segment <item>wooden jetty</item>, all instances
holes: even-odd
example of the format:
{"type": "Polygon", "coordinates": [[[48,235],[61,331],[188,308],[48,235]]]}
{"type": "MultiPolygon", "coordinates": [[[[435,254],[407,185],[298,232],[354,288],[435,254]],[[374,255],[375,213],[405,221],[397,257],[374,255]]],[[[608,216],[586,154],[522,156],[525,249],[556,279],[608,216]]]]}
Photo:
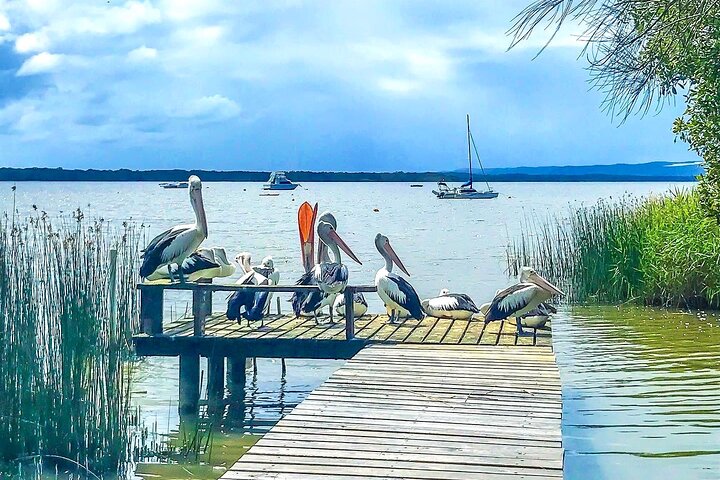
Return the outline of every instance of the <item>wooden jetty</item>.
{"type": "Polygon", "coordinates": [[[317,287],[289,286],[245,286],[206,284],[139,285],[144,333],[132,337],[138,354],[180,357],[180,415],[197,412],[199,397],[199,357],[208,357],[208,410],[223,411],[226,382],[231,391],[244,388],[247,357],[342,359],[350,360],[264,436],[222,479],[279,478],[321,479],[396,478],[423,479],[457,479],[562,478],[563,454],[560,425],[562,412],[561,387],[549,330],[530,330],[533,335],[517,336],[514,323],[429,318],[390,324],[386,315],[369,315],[353,319],[350,297],[356,292],[375,292],[373,286],[348,286],[345,293],[347,321],[317,325],[314,319],[275,314],[260,322],[239,324],[212,310],[212,293],[242,289],[279,292],[290,292],[317,287]],[[192,316],[164,323],[163,293],[169,290],[192,292],[192,316]]]}
{"type": "Polygon", "coordinates": [[[331,479],[390,478],[417,479],[562,479],[563,455],[561,432],[561,395],[558,371],[551,348],[451,345],[398,345],[368,346],[350,360],[256,443],[221,479],[236,480],[267,478],[280,479],[331,479]]]}

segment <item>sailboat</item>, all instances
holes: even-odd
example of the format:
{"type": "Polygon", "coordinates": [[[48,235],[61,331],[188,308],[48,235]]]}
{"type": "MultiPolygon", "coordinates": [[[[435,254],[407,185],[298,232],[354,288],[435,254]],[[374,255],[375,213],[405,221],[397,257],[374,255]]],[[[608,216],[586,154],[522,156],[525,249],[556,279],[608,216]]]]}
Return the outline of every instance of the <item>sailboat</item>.
{"type": "MultiPolygon", "coordinates": [[[[460,186],[451,188],[443,181],[437,183],[438,189],[431,191],[440,199],[490,199],[498,197],[499,193],[494,191],[485,179],[487,190],[481,191],[476,190],[473,186],[472,159],[471,147],[476,147],[470,129],[469,113],[467,119],[468,160],[469,164],[469,180],[460,186]]],[[[480,165],[484,177],[486,178],[483,167],[476,148],[474,148],[476,156],[480,165]]]]}

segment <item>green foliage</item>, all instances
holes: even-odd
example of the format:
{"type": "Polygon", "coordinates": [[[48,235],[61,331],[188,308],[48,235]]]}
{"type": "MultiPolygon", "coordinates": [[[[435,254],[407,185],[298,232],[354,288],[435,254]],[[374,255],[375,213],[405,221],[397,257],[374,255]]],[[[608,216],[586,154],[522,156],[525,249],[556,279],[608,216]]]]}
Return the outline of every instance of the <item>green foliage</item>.
{"type": "Polygon", "coordinates": [[[569,18],[587,26],[584,36],[593,85],[606,93],[605,108],[624,119],[634,112],[646,112],[654,103],[658,108],[680,96],[685,102],[685,112],[673,123],[673,132],[703,159],[708,174],[701,177],[698,192],[703,208],[712,216],[720,219],[720,61],[720,0],[535,0],[519,15],[513,28],[514,44],[526,39],[539,24],[545,22],[558,28],[569,18]]]}
{"type": "Polygon", "coordinates": [[[529,224],[525,233],[508,251],[508,264],[511,272],[516,274],[522,265],[532,265],[565,287],[572,300],[580,302],[596,301],[617,303],[632,302],[653,305],[706,308],[720,308],[720,228],[714,219],[707,217],[696,192],[679,191],[667,196],[642,199],[625,198],[617,202],[600,202],[594,206],[576,208],[567,219],[557,218],[534,231],[529,224]]]}
{"type": "Polygon", "coordinates": [[[131,225],[116,233],[102,222],[87,224],[79,210],[71,218],[62,218],[54,225],[44,213],[18,222],[5,217],[0,226],[0,476],[34,460],[37,466],[44,460],[58,461],[71,470],[100,473],[122,469],[129,453],[128,409],[130,394],[129,369],[123,366],[130,349],[129,337],[136,324],[136,286],[137,238],[131,225]],[[110,281],[110,248],[117,249],[116,274],[114,287],[110,281]]]}

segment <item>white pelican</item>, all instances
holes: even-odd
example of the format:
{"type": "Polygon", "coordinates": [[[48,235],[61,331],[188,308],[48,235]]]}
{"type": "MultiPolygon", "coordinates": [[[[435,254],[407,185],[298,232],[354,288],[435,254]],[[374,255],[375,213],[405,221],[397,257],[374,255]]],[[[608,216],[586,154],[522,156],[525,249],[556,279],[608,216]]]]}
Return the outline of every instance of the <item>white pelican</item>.
{"type": "Polygon", "coordinates": [[[538,307],[524,315],[521,319],[521,323],[523,327],[534,328],[543,328],[552,314],[557,313],[557,309],[553,306],[543,301],[538,307]]]}
{"type": "Polygon", "coordinates": [[[490,303],[485,318],[486,323],[515,316],[516,320],[517,331],[519,335],[523,334],[521,318],[538,307],[543,302],[555,295],[565,295],[562,291],[542,277],[529,267],[522,267],[518,283],[499,292],[490,303]]]}
{"type": "MultiPolygon", "coordinates": [[[[266,306],[269,302],[269,292],[255,292],[244,290],[239,290],[232,293],[228,298],[226,316],[231,320],[237,320],[239,324],[242,318],[251,321],[262,320],[266,310],[266,306]]],[[[244,273],[236,282],[236,285],[265,285],[270,284],[270,280],[266,276],[261,273],[262,267],[258,266],[255,267],[251,266],[251,254],[248,252],[242,252],[234,258],[244,273]]]]}
{"type": "Polygon", "coordinates": [[[424,300],[421,302],[424,310],[427,315],[438,318],[463,319],[470,319],[475,314],[480,312],[480,311],[469,296],[465,294],[452,294],[446,289],[442,289],[438,297],[424,300]]]}
{"type": "MultiPolygon", "coordinates": [[[[261,265],[252,267],[255,273],[262,275],[267,278],[269,285],[279,285],[280,273],[274,266],[274,262],[272,256],[267,256],[262,260],[261,265]]],[[[269,314],[273,294],[269,293],[266,303],[265,314],[269,314]]]]}
{"type": "MultiPolygon", "coordinates": [[[[358,318],[364,315],[368,309],[368,305],[366,300],[361,292],[356,292],[353,296],[353,306],[354,318],[358,318]]],[[[333,308],[340,317],[345,317],[345,295],[338,295],[335,300],[333,308]]]]}
{"type": "Polygon", "coordinates": [[[400,316],[406,317],[411,316],[416,319],[420,320],[424,318],[424,312],[418,294],[408,281],[396,274],[392,273],[393,264],[397,265],[406,275],[410,275],[390,244],[389,239],[378,232],[375,239],[375,246],[385,260],[385,266],[378,271],[375,278],[375,284],[378,294],[389,311],[390,323],[394,323],[400,316]]]}
{"type": "MultiPolygon", "coordinates": [[[[332,307],[338,293],[343,292],[348,280],[348,274],[347,267],[341,263],[340,248],[357,263],[362,264],[352,251],[337,233],[335,229],[337,224],[332,213],[326,212],[318,218],[317,233],[320,242],[318,252],[318,263],[298,280],[297,285],[315,285],[319,286],[319,291],[295,293],[291,299],[294,311],[296,315],[312,313],[317,320],[317,312],[326,306],[332,307]],[[328,250],[333,256],[333,261],[329,259],[328,250]]],[[[332,308],[330,308],[330,319],[332,322],[332,308]]]]}
{"type": "MultiPolygon", "coordinates": [[[[214,247],[210,248],[200,248],[188,256],[182,263],[181,267],[182,273],[186,280],[191,282],[195,282],[199,280],[208,280],[214,278],[231,276],[235,271],[235,268],[227,259],[224,249],[219,247],[214,247]]],[[[163,269],[158,269],[145,279],[146,281],[159,283],[166,282],[170,279],[170,275],[178,276],[178,266],[172,265],[169,270],[163,269]]]]}
{"type": "MultiPolygon", "coordinates": [[[[543,302],[538,307],[521,317],[521,323],[522,327],[531,328],[543,328],[546,324],[552,314],[557,313],[556,308],[550,304],[543,302]]],[[[490,308],[491,303],[488,302],[480,306],[480,311],[484,316],[490,308]]],[[[500,292],[502,290],[498,290],[496,294],[500,292]]]]}
{"type": "MultiPolygon", "coordinates": [[[[192,207],[195,213],[195,223],[175,226],[155,237],[142,252],[143,263],[140,269],[140,278],[148,278],[157,268],[167,267],[170,279],[173,282],[173,274],[170,270],[170,265],[175,264],[179,266],[191,253],[195,251],[206,238],[208,234],[207,221],[202,198],[202,181],[194,175],[189,177],[189,194],[192,207]]],[[[186,282],[182,271],[179,267],[178,272],[180,282],[186,282]]]]}

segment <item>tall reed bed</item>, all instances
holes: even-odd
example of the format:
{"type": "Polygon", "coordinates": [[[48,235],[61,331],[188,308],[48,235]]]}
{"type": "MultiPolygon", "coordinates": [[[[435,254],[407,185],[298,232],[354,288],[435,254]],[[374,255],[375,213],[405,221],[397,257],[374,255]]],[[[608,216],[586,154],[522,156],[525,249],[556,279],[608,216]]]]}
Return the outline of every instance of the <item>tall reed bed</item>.
{"type": "Polygon", "coordinates": [[[700,206],[697,194],[693,191],[675,191],[663,196],[637,199],[628,197],[615,201],[602,201],[594,205],[573,209],[568,217],[554,217],[542,225],[526,221],[523,236],[508,248],[507,256],[509,271],[516,274],[521,265],[531,265],[565,287],[572,300],[580,302],[596,301],[617,303],[632,302],[654,305],[701,308],[720,308],[720,228],[716,220],[707,216],[700,206]]]}
{"type": "Polygon", "coordinates": [[[139,236],[131,225],[111,229],[104,221],[90,222],[84,219],[82,212],[77,211],[71,216],[52,221],[42,212],[21,221],[5,216],[0,223],[0,466],[0,476],[19,472],[29,464],[38,467],[45,461],[57,462],[81,471],[96,473],[122,471],[129,454],[129,369],[123,366],[130,349],[129,338],[133,329],[137,328],[135,279],[139,236]],[[116,261],[111,261],[111,249],[117,252],[116,261]]]}

